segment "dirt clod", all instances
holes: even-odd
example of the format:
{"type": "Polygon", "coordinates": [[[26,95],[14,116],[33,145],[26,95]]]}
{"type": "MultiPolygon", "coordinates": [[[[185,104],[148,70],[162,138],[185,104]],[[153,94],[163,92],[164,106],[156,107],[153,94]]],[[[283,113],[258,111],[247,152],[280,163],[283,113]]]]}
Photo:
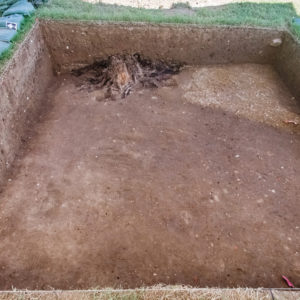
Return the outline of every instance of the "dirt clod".
{"type": "Polygon", "coordinates": [[[107,99],[113,99],[124,98],[130,94],[134,90],[141,88],[157,87],[166,85],[167,86],[176,86],[177,84],[175,80],[171,76],[179,72],[180,68],[179,64],[160,61],[153,61],[142,58],[138,53],[133,55],[114,55],[109,57],[109,58],[77,70],[73,70],[73,74],[82,80],[79,84],[80,88],[91,91],[103,89],[103,92],[100,92],[101,95],[96,96],[96,101],[101,101],[107,99]]]}

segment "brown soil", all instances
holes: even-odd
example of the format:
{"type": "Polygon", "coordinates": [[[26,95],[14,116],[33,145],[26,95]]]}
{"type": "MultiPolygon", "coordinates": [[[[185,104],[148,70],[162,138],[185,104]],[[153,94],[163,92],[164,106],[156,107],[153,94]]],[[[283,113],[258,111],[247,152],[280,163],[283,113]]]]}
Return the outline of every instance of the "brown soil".
{"type": "Polygon", "coordinates": [[[133,23],[133,24],[97,22],[59,21],[41,20],[41,26],[45,40],[50,51],[54,69],[58,73],[64,73],[93,63],[119,53],[126,54],[140,53],[144,57],[154,60],[175,61],[184,64],[193,65],[206,64],[249,63],[274,64],[280,56],[281,50],[284,50],[284,60],[279,63],[280,67],[288,61],[290,72],[286,67],[282,66],[284,77],[293,77],[294,82],[298,83],[298,60],[295,54],[299,53],[297,45],[295,51],[291,51],[290,42],[285,43],[287,34],[282,30],[271,28],[256,28],[225,26],[211,26],[205,27],[196,25],[133,23]],[[282,47],[271,47],[273,39],[280,39],[284,41],[282,47]]]}
{"type": "Polygon", "coordinates": [[[5,180],[6,174],[10,170],[16,156],[26,136],[27,129],[33,125],[38,119],[39,114],[44,108],[44,100],[45,92],[53,77],[52,65],[50,59],[49,53],[44,41],[39,23],[37,22],[30,31],[23,42],[19,45],[13,57],[4,68],[0,72],[0,169],[0,186],[5,180]]]}
{"type": "MultiPolygon", "coordinates": [[[[0,199],[0,288],[59,288],[66,289],[114,286],[134,287],[159,283],[176,284],[190,284],[194,286],[217,286],[286,287],[280,276],[285,274],[296,286],[300,284],[299,224],[300,136],[285,130],[280,130],[216,108],[204,107],[184,100],[182,86],[144,90],[130,95],[123,101],[98,102],[94,93],[89,93],[76,87],[76,78],[66,75],[57,78],[56,84],[49,90],[48,97],[52,102],[52,108],[35,129],[35,133],[24,153],[16,162],[15,175],[9,179],[0,199]]],[[[264,73],[258,73],[258,79],[265,77],[264,73]]],[[[285,97],[284,91],[277,97],[285,97]]],[[[192,76],[188,71],[185,76],[192,76]]]]}

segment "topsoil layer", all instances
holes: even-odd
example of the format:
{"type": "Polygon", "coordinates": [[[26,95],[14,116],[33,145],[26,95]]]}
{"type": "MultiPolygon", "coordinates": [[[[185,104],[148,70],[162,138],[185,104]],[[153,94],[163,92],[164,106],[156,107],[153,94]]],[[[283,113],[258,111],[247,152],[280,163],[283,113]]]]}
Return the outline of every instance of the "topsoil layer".
{"type": "MultiPolygon", "coordinates": [[[[184,89],[178,86],[142,90],[131,94],[124,100],[98,102],[96,93],[78,88],[78,78],[67,75],[59,77],[47,95],[52,105],[32,135],[22,156],[17,159],[15,171],[0,195],[0,288],[56,288],[69,289],[113,286],[134,287],[159,283],[188,284],[195,286],[217,286],[286,287],[280,276],[285,274],[296,286],[300,284],[300,226],[299,222],[300,136],[285,129],[278,129],[217,108],[207,107],[190,102],[183,97],[184,89]]],[[[271,96],[280,104],[288,94],[279,79],[274,78],[283,92],[271,96]]],[[[267,67],[264,72],[257,72],[257,80],[269,77],[267,67]]],[[[231,94],[225,93],[224,98],[229,99],[231,94]]],[[[222,92],[218,81],[218,91],[222,92]]]]}

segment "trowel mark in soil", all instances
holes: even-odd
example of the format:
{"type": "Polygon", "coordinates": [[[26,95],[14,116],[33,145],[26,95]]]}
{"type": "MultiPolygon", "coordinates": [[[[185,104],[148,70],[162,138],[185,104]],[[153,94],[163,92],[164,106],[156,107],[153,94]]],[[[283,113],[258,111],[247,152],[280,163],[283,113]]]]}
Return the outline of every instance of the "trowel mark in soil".
{"type": "Polygon", "coordinates": [[[93,64],[77,70],[73,70],[73,74],[83,80],[84,83],[80,82],[79,84],[82,89],[86,89],[90,91],[97,90],[101,90],[97,95],[97,100],[100,101],[107,99],[115,100],[119,98],[124,98],[130,94],[134,90],[142,88],[158,87],[165,85],[177,85],[176,81],[171,78],[173,74],[178,74],[180,70],[180,65],[175,63],[169,63],[161,61],[153,61],[143,58],[138,53],[133,55],[115,55],[108,57],[108,59],[97,62],[93,64]]]}

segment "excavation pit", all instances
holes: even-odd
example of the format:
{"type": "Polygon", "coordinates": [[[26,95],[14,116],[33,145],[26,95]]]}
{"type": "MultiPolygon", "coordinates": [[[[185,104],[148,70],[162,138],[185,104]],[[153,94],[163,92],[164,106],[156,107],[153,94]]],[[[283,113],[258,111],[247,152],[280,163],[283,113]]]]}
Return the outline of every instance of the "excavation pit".
{"type": "Polygon", "coordinates": [[[210,286],[229,287],[285,287],[280,275],[286,275],[296,285],[300,285],[299,247],[300,243],[299,213],[300,151],[299,119],[300,47],[287,32],[269,29],[180,26],[165,25],[76,23],[43,21],[36,24],[1,77],[1,172],[2,185],[0,197],[0,288],[57,289],[76,289],[102,287],[137,287],[156,284],[184,284],[200,287],[210,286]],[[132,55],[136,53],[154,61],[176,62],[181,65],[180,71],[171,76],[172,84],[137,89],[119,99],[97,100],[101,89],[85,89],[72,72],[113,55],[132,55]],[[274,48],[273,39],[282,39],[282,45],[274,48]]]}

